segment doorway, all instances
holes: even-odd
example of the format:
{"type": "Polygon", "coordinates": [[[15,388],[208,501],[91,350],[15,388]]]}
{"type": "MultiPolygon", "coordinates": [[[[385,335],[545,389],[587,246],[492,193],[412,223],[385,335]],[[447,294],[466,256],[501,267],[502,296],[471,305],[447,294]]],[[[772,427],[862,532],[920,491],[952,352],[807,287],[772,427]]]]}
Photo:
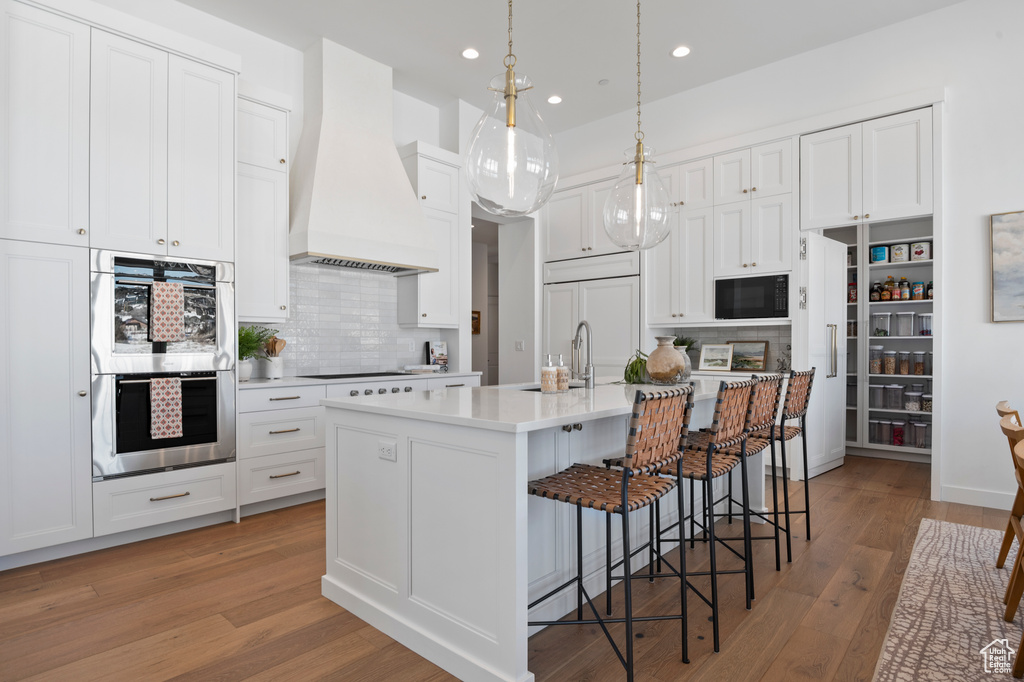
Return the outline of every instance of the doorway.
{"type": "Polygon", "coordinates": [[[499,259],[498,236],[499,224],[485,219],[474,217],[472,235],[472,370],[481,372],[481,386],[498,384],[499,334],[499,307],[498,266],[499,259]]]}

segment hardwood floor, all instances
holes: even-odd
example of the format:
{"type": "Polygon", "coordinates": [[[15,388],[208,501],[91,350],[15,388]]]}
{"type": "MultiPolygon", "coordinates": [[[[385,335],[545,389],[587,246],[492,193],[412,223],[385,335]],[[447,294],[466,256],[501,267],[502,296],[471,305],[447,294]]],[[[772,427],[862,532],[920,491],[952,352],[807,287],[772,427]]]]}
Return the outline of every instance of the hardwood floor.
{"type": "MultiPolygon", "coordinates": [[[[320,577],[324,571],[324,504],[319,502],[246,518],[240,525],[230,523],[0,573],[0,680],[371,680],[434,681],[454,678],[320,596],[320,577]]],[[[928,465],[848,457],[845,466],[811,480],[813,540],[804,541],[802,520],[794,525],[793,561],[775,572],[773,542],[755,542],[756,597],[752,611],[745,611],[741,575],[722,578],[721,653],[712,654],[709,609],[690,596],[690,665],[680,662],[679,622],[635,625],[638,680],[862,680],[871,678],[921,517],[1002,529],[1007,515],[1002,511],[928,500],[928,465]]],[[[566,626],[547,629],[529,640],[530,668],[540,680],[622,680],[622,670],[597,626],[566,626]]],[[[636,612],[678,609],[678,586],[668,581],[633,583],[636,612]]],[[[701,566],[707,550],[699,546],[686,555],[691,570],[701,566]]],[[[802,507],[803,486],[794,484],[790,497],[802,507]]]]}

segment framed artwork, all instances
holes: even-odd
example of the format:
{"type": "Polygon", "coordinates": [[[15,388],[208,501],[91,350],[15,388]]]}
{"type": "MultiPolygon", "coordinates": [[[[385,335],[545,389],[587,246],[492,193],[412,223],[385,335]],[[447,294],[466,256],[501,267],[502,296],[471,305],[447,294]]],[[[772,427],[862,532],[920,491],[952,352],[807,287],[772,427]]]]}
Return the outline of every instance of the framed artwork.
{"type": "Polygon", "coordinates": [[[768,341],[733,341],[729,344],[733,347],[731,363],[731,369],[735,371],[765,371],[768,341]]]}
{"type": "Polygon", "coordinates": [[[992,322],[1007,322],[1024,321],[1024,211],[991,215],[990,223],[992,254],[992,322]]]}
{"type": "Polygon", "coordinates": [[[733,351],[733,346],[729,344],[704,344],[701,348],[698,370],[729,371],[731,366],[733,351]]]}
{"type": "Polygon", "coordinates": [[[471,324],[472,334],[477,335],[481,334],[481,314],[479,310],[475,310],[471,312],[471,324]]]}

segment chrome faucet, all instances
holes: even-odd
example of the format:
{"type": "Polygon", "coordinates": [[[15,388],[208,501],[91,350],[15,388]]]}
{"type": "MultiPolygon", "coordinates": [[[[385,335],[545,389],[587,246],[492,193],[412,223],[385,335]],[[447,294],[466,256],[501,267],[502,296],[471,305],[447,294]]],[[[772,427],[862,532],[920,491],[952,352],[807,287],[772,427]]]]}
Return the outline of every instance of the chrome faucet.
{"type": "Polygon", "coordinates": [[[594,388],[595,371],[592,362],[593,358],[592,339],[593,334],[590,325],[586,320],[582,320],[577,327],[575,336],[572,342],[572,363],[571,371],[575,377],[584,381],[584,387],[589,390],[594,388]],[[587,346],[587,363],[582,374],[576,368],[580,360],[580,354],[582,342],[581,335],[581,331],[586,328],[587,346]]]}

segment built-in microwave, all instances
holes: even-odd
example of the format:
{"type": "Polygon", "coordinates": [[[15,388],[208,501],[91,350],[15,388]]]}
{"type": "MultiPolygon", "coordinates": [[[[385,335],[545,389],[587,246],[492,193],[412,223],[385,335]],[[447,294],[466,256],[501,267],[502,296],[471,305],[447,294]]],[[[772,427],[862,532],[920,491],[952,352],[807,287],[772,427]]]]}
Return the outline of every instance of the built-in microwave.
{"type": "Polygon", "coordinates": [[[763,318],[783,318],[789,316],[789,274],[761,276],[715,280],[715,318],[725,320],[763,318]]]}

